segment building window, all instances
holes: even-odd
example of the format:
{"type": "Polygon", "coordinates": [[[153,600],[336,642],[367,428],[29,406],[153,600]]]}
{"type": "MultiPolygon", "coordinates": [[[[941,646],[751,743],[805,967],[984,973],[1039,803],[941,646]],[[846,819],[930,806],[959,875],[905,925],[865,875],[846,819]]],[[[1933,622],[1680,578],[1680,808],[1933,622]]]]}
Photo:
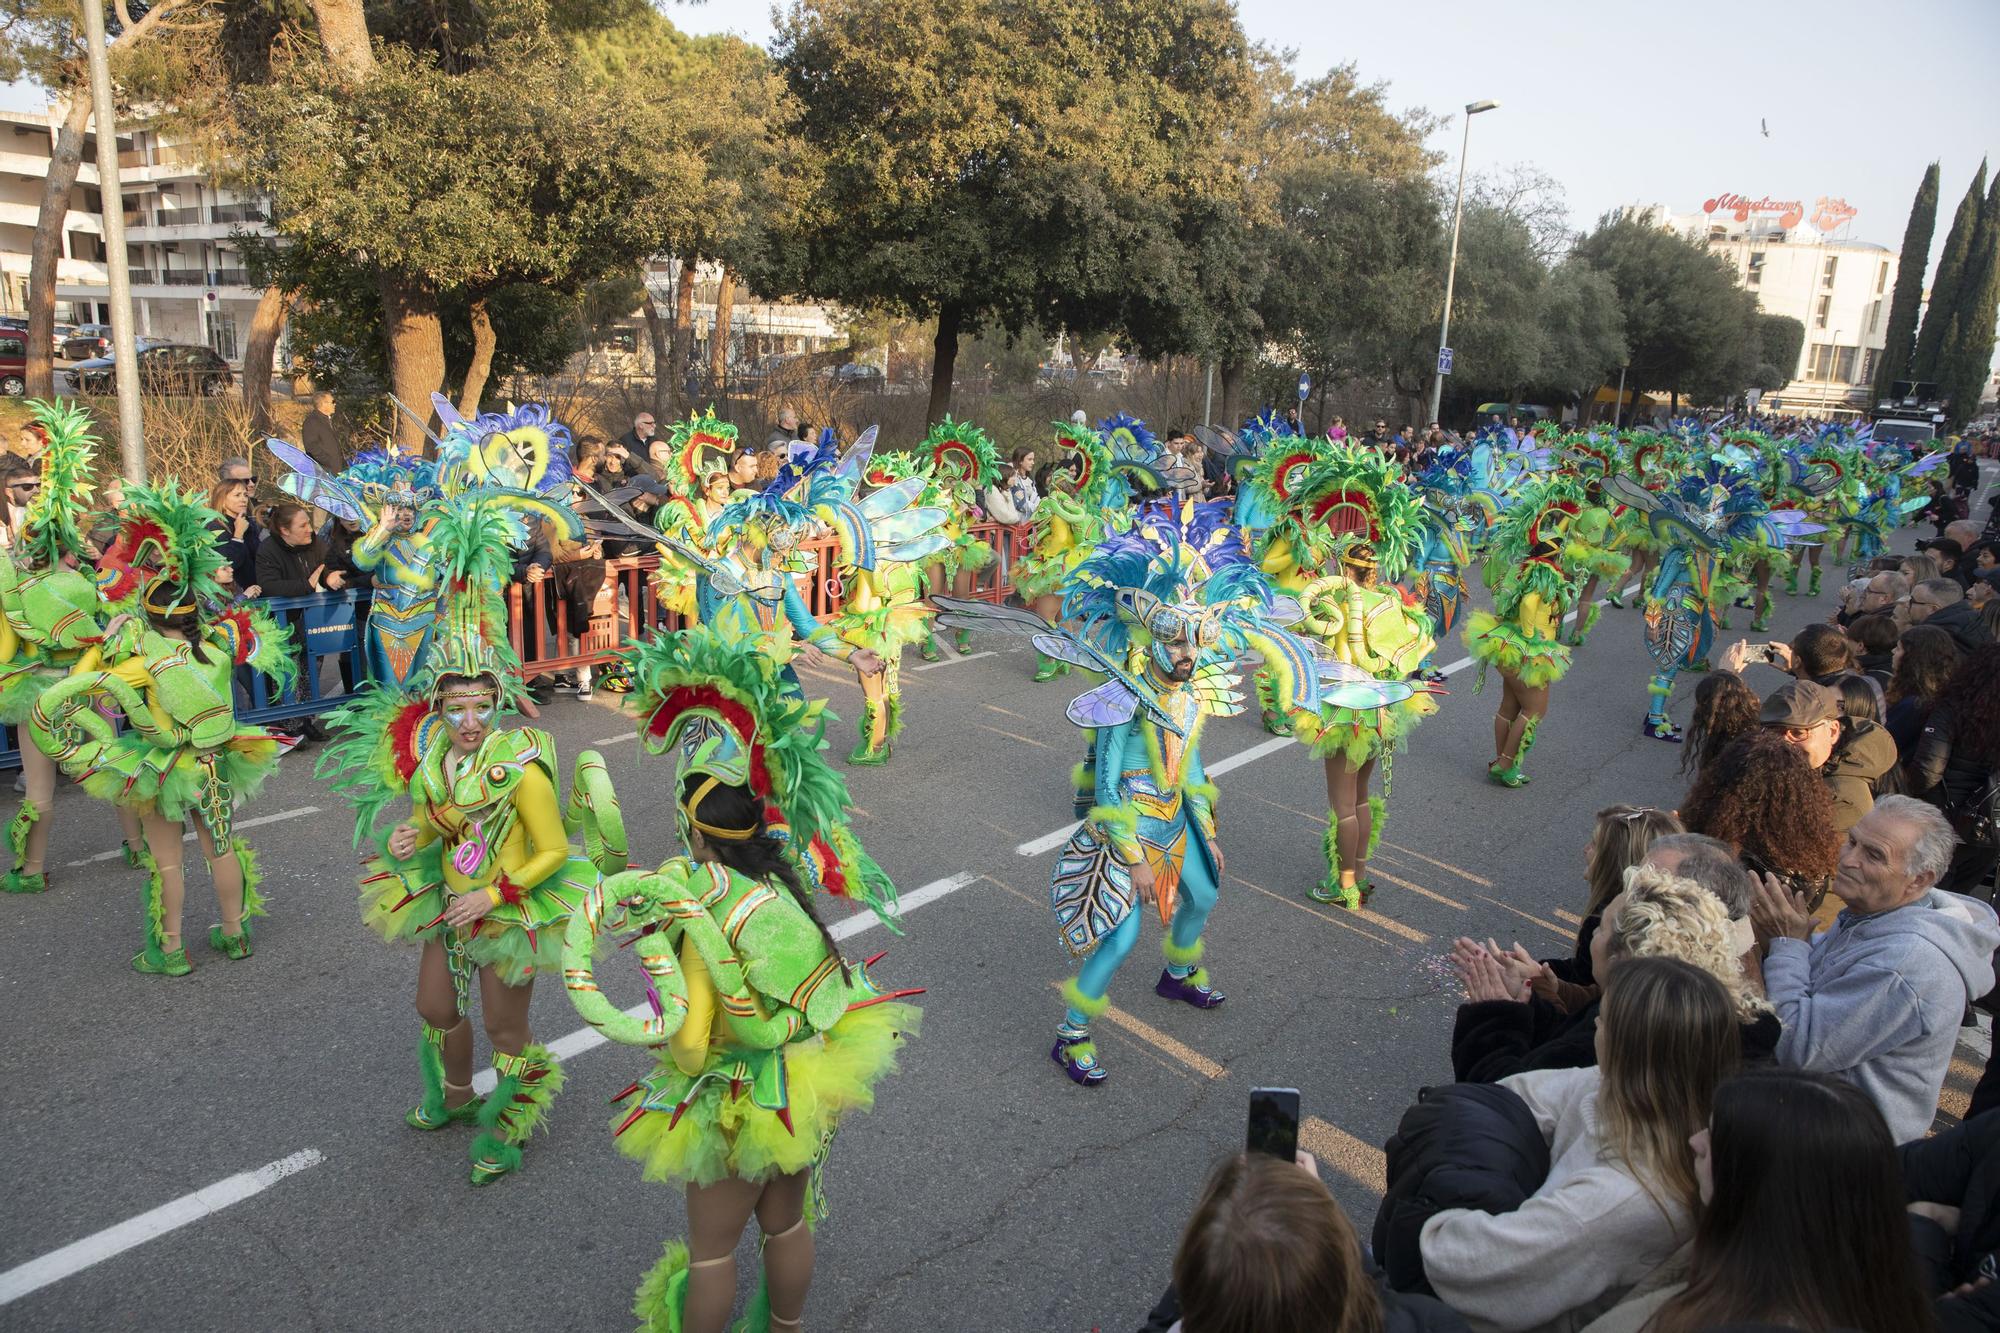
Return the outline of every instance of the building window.
{"type": "Polygon", "coordinates": [[[1821,295],[1818,300],[1815,309],[1815,322],[1814,327],[1822,329],[1828,327],[1828,323],[1830,311],[1830,295],[1821,295]]]}
{"type": "Polygon", "coordinates": [[[1882,311],[1883,302],[1879,298],[1870,303],[1867,325],[1867,332],[1873,335],[1878,329],[1882,311]]]}
{"type": "Polygon", "coordinates": [[[1754,252],[1749,255],[1748,264],[1745,280],[1745,285],[1749,287],[1756,287],[1760,285],[1762,270],[1766,256],[1763,252],[1754,252]]]}
{"type": "Polygon", "coordinates": [[[1838,255],[1828,255],[1825,259],[1822,277],[1822,287],[1829,288],[1834,286],[1838,262],[1838,255]]]}
{"type": "Polygon", "coordinates": [[[1875,291],[1878,296],[1885,292],[1887,275],[1889,270],[1889,263],[1883,259],[1878,268],[1878,276],[1875,291]]]}
{"type": "Polygon", "coordinates": [[[1855,360],[1860,349],[1852,346],[1837,346],[1826,344],[1812,344],[1804,378],[1810,381],[1824,382],[1854,383],[1855,360]]]}
{"type": "Polygon", "coordinates": [[[207,340],[210,347],[227,360],[235,361],[240,355],[238,325],[233,313],[212,310],[207,313],[207,340]]]}

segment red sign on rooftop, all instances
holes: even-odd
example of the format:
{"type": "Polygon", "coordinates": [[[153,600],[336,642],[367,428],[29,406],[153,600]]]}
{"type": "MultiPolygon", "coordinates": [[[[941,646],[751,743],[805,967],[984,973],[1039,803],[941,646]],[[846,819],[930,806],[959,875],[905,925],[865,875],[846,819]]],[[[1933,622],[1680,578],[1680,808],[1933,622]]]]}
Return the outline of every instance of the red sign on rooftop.
{"type": "Polygon", "coordinates": [[[1732,193],[1726,193],[1704,201],[1703,212],[1709,214],[1724,212],[1730,214],[1737,222],[1744,222],[1754,215],[1776,215],[1781,226],[1787,228],[1797,225],[1805,216],[1805,207],[1801,201],[1774,199],[1768,196],[1755,199],[1732,193]]]}

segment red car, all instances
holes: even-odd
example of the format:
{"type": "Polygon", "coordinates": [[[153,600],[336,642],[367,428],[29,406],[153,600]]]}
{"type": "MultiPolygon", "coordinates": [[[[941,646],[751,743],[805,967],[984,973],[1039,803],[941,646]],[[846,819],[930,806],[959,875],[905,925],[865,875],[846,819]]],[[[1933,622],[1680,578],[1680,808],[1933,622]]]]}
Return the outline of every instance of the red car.
{"type": "Polygon", "coordinates": [[[0,394],[11,397],[21,396],[25,393],[26,357],[25,335],[9,330],[0,330],[0,394]]]}

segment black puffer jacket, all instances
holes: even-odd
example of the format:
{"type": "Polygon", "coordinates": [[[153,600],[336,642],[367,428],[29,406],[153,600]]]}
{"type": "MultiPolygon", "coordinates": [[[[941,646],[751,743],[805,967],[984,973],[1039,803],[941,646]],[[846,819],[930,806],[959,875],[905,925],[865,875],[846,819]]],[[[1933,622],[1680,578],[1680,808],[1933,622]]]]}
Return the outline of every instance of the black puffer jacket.
{"type": "Polygon", "coordinates": [[[1920,623],[1936,627],[1948,633],[1962,651],[1969,651],[1979,646],[1993,642],[1993,637],[1978,612],[1968,600],[1961,600],[1932,612],[1920,623]]]}
{"type": "Polygon", "coordinates": [[[1937,1222],[1912,1214],[1909,1219],[1919,1278],[1933,1296],[1941,1296],[1959,1285],[1988,1277],[1990,1284],[1967,1296],[1939,1301],[1940,1329],[1947,1333],[1963,1330],[2000,1328],[2000,1110],[1979,1115],[1957,1127],[1927,1139],[1913,1141],[1898,1148],[1908,1200],[1952,1206],[1960,1210],[1957,1232],[1949,1235],[1937,1222]]]}
{"type": "Polygon", "coordinates": [[[1459,1084],[1422,1089],[1386,1145],[1388,1187],[1371,1232],[1374,1252],[1393,1290],[1433,1294],[1424,1273],[1420,1239],[1423,1224],[1440,1211],[1469,1208],[1497,1214],[1514,1211],[1542,1185],[1550,1169],[1549,1147],[1529,1107],[1511,1090],[1494,1084],[1459,1084]]]}
{"type": "Polygon", "coordinates": [[[1957,744],[1955,720],[1949,707],[1941,706],[1933,710],[1915,744],[1915,750],[1908,762],[1909,777],[1917,793],[1942,808],[1963,807],[1980,793],[1993,776],[1995,765],[1989,761],[1973,757],[1957,744]]]}
{"type": "MultiPolygon", "coordinates": [[[[1461,1004],[1455,1020],[1452,1050],[1454,1074],[1460,1083],[1487,1083],[1530,1070],[1591,1067],[1597,1064],[1595,1037],[1601,1000],[1567,1016],[1538,997],[1527,1003],[1511,1001],[1484,1001],[1461,1004]]],[[[1747,1066],[1772,1064],[1783,1027],[1774,1013],[1762,1012],[1753,1020],[1739,1023],[1742,1062],[1747,1066]]]]}
{"type": "MultiPolygon", "coordinates": [[[[1467,1333],[1468,1326],[1464,1318],[1435,1298],[1391,1290],[1383,1284],[1383,1275],[1378,1270],[1374,1274],[1382,1306],[1381,1333],[1467,1333]]],[[[1137,1333],[1179,1333],[1181,1314],[1178,1293],[1171,1285],[1137,1333]]]]}

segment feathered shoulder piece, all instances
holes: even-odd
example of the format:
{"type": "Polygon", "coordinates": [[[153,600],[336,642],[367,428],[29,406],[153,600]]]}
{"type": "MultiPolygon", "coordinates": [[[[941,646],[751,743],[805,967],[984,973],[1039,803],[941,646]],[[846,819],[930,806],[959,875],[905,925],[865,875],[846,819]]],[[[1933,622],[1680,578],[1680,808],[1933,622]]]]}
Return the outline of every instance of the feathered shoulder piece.
{"type": "Polygon", "coordinates": [[[210,525],[221,521],[221,516],[208,507],[201,492],[181,489],[173,479],[155,485],[133,484],[124,488],[125,504],[118,532],[98,564],[97,584],[106,601],[115,605],[139,597],[144,609],[165,615],[188,606],[218,603],[226,599],[214,576],[225,564],[210,525]]]}
{"type": "Polygon", "coordinates": [[[36,567],[52,568],[68,557],[86,561],[83,521],[91,498],[92,461],[98,444],[89,414],[74,402],[35,400],[28,405],[36,423],[40,425],[48,445],[41,458],[41,487],[26,512],[20,540],[36,567]]]}
{"type": "Polygon", "coordinates": [[[381,820],[394,800],[407,792],[429,729],[441,726],[428,701],[370,682],[352,695],[326,719],[334,735],[315,766],[315,776],[326,780],[354,806],[356,814],[355,846],[372,844],[380,835],[381,820]]]}
{"type": "Polygon", "coordinates": [[[827,719],[823,700],[810,702],[787,692],[774,661],[725,641],[705,626],[635,644],[621,658],[633,682],[632,705],[640,718],[640,738],[646,752],[674,760],[673,797],[685,843],[688,827],[678,796],[687,774],[702,773],[748,789],[765,804],[766,824],[781,834],[809,884],[828,893],[860,901],[891,929],[901,930],[894,885],[863,849],[848,827],[851,801],[844,778],[821,757],[827,719]]]}
{"type": "Polygon", "coordinates": [[[531,403],[469,419],[461,416],[447,398],[434,393],[431,402],[445,428],[438,446],[438,470],[443,489],[450,495],[482,487],[496,487],[546,495],[558,493],[571,481],[571,434],[545,404],[531,403]]]}
{"type": "Polygon", "coordinates": [[[933,469],[939,475],[950,474],[982,489],[996,484],[1001,474],[1001,462],[998,451],[987,433],[971,423],[955,421],[947,414],[944,419],[932,426],[920,448],[930,457],[933,469]]]}
{"type": "Polygon", "coordinates": [[[675,422],[668,436],[670,480],[681,496],[698,496],[706,479],[717,472],[726,471],[736,450],[738,437],[737,427],[716,417],[712,406],[702,413],[691,412],[687,420],[675,422]]]}
{"type": "Polygon", "coordinates": [[[1098,423],[1098,433],[1116,461],[1134,461],[1146,464],[1152,464],[1164,450],[1162,445],[1142,420],[1122,411],[1098,423]]]}

